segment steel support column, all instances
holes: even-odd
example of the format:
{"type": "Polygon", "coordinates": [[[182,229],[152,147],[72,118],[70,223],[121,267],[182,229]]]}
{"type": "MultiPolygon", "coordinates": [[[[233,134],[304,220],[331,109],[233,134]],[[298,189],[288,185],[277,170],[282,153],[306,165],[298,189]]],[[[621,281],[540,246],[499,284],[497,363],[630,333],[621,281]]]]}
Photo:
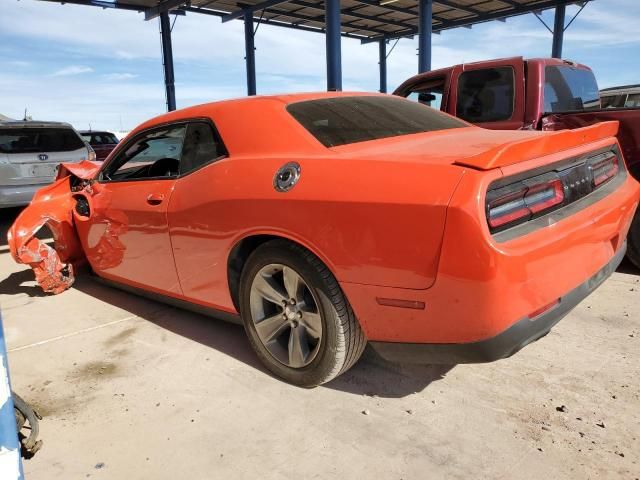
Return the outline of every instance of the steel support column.
{"type": "Polygon", "coordinates": [[[387,93],[387,63],[386,40],[382,38],[379,42],[379,64],[380,86],[380,93],[387,93]]]}
{"type": "Polygon", "coordinates": [[[341,49],[341,37],[340,0],[325,0],[326,46],[327,80],[327,91],[342,91],[341,49]]]}
{"type": "Polygon", "coordinates": [[[167,111],[172,111],[176,109],[175,86],[173,59],[171,37],[171,28],[168,11],[160,12],[160,28],[163,58],[164,78],[166,94],[166,99],[167,111]]]}
{"type": "Polygon", "coordinates": [[[565,18],[566,5],[558,5],[555,10],[555,16],[553,33],[552,54],[552,58],[561,58],[562,54],[565,18]]]}
{"type": "Polygon", "coordinates": [[[255,59],[254,31],[253,12],[247,9],[244,13],[244,23],[245,45],[245,58],[247,82],[247,94],[250,96],[256,95],[256,82],[255,59]]]}
{"type": "Polygon", "coordinates": [[[432,19],[433,15],[432,10],[433,4],[433,0],[419,0],[419,39],[418,43],[419,57],[419,66],[418,73],[426,72],[431,70],[432,36],[432,19]]]}

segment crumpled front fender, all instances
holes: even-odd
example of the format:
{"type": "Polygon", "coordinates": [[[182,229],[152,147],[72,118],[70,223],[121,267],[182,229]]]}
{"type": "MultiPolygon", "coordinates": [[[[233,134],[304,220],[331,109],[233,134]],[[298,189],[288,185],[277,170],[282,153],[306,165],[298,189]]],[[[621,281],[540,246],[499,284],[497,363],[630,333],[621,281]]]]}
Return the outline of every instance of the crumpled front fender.
{"type": "Polygon", "coordinates": [[[73,214],[75,202],[71,188],[72,178],[89,179],[97,170],[98,166],[91,162],[86,161],[78,164],[61,164],[57,179],[53,184],[44,187],[37,192],[29,206],[22,211],[9,230],[7,237],[11,254],[16,262],[28,265],[33,269],[37,282],[46,293],[58,294],[69,288],[75,280],[74,269],[85,262],[85,257],[75,229],[73,214]],[[53,248],[35,235],[45,226],[50,230],[54,240],[53,248]]]}

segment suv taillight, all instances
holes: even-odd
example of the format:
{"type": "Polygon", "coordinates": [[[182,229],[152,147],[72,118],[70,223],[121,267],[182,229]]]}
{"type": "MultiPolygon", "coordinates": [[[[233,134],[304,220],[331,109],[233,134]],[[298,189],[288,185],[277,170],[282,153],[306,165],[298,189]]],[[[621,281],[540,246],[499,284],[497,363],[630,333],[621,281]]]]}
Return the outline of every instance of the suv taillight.
{"type": "Polygon", "coordinates": [[[90,161],[96,161],[96,154],[94,149],[87,143],[86,144],[88,155],[87,160],[90,161]]]}
{"type": "Polygon", "coordinates": [[[554,209],[561,205],[564,200],[564,192],[562,182],[557,174],[551,173],[489,191],[487,195],[487,218],[492,231],[500,230],[528,220],[534,215],[554,209]]]}

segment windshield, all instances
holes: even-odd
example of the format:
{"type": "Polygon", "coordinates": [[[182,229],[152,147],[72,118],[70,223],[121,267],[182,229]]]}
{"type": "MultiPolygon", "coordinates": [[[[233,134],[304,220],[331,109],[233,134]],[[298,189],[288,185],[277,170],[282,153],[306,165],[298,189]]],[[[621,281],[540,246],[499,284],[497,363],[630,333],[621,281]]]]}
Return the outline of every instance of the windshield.
{"type": "Polygon", "coordinates": [[[600,103],[598,87],[594,74],[589,70],[580,69],[570,66],[545,66],[545,73],[544,100],[544,107],[545,113],[551,113],[567,111],[586,110],[600,109],[600,103]]]}
{"type": "Polygon", "coordinates": [[[84,147],[84,143],[76,133],[70,128],[36,128],[29,127],[25,128],[0,128],[0,152],[11,154],[42,152],[60,152],[73,151],[84,147]]]}
{"type": "Polygon", "coordinates": [[[287,108],[288,112],[318,140],[326,147],[330,147],[384,138],[467,126],[466,123],[421,104],[396,97],[386,96],[363,96],[361,97],[339,97],[305,101],[291,104],[287,108]]]}

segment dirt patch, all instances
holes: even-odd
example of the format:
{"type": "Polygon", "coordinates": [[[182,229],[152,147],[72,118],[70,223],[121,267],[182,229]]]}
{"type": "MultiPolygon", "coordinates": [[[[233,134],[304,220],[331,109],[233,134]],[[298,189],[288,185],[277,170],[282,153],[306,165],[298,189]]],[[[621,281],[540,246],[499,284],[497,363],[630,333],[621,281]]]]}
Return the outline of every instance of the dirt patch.
{"type": "Polygon", "coordinates": [[[131,327],[126,329],[119,333],[111,337],[104,342],[104,345],[110,347],[116,346],[125,341],[130,337],[137,331],[137,327],[131,327]]]}
{"type": "Polygon", "coordinates": [[[87,381],[93,381],[114,375],[117,372],[118,368],[116,364],[111,362],[95,361],[97,362],[90,362],[81,366],[69,376],[71,379],[75,379],[87,381]]]}

